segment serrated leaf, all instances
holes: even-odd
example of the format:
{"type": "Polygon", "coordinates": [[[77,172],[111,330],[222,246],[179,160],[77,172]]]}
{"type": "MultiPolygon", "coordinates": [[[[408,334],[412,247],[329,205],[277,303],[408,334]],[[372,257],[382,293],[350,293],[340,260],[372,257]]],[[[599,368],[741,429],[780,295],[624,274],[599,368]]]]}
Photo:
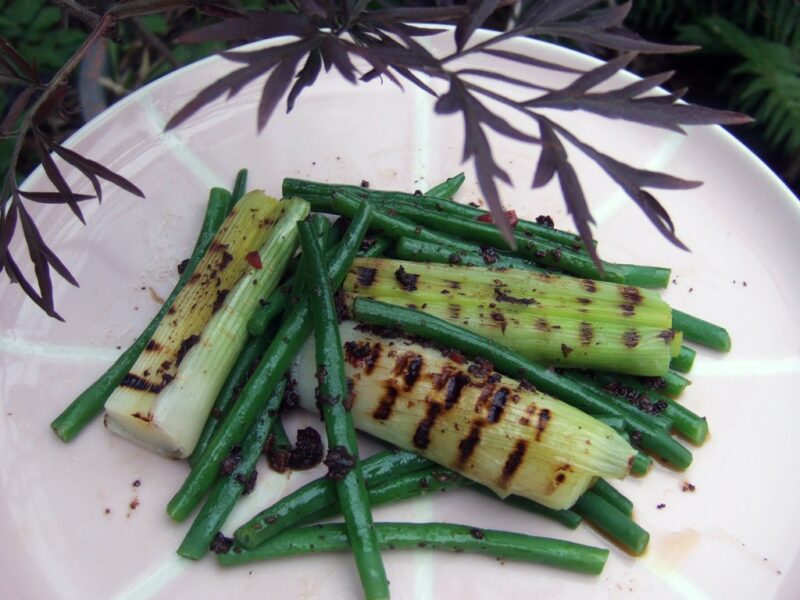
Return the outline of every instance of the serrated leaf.
{"type": "Polygon", "coordinates": [[[464,17],[459,20],[454,33],[454,37],[457,49],[461,52],[472,35],[486,20],[494,12],[498,5],[498,0],[468,0],[467,4],[468,10],[464,17]]]}
{"type": "Polygon", "coordinates": [[[84,175],[92,181],[98,199],[101,198],[100,188],[90,174],[105,180],[126,191],[141,198],[145,197],[143,192],[129,180],[101,164],[62,146],[54,143],[51,147],[62,159],[79,169],[84,175]]]}
{"type": "Polygon", "coordinates": [[[40,160],[48,178],[58,191],[64,198],[65,202],[80,221],[85,225],[85,220],[79,207],[72,191],[69,187],[60,171],[50,155],[43,142],[41,133],[34,136],[36,153],[40,160]]]}
{"type": "Polygon", "coordinates": [[[299,51],[293,55],[286,58],[280,63],[275,68],[266,80],[259,105],[258,110],[258,120],[257,129],[259,132],[263,131],[277,104],[287,91],[295,74],[296,68],[302,57],[303,53],[299,51]]]}
{"type": "Polygon", "coordinates": [[[287,99],[287,112],[291,112],[296,99],[304,88],[313,85],[317,78],[321,68],[322,61],[320,52],[317,48],[310,50],[304,66],[297,75],[297,79],[290,92],[287,99]]]}

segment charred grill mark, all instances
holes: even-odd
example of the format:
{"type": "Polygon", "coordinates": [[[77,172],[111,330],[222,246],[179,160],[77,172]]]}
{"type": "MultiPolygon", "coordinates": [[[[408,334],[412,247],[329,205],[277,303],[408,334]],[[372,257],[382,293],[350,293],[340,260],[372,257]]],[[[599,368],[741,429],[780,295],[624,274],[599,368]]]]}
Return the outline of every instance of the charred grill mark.
{"type": "Polygon", "coordinates": [[[504,333],[507,326],[507,322],[503,313],[502,313],[496,311],[491,313],[492,320],[500,324],[501,331],[504,333]]]}
{"type": "Polygon", "coordinates": [[[404,378],[405,387],[407,391],[412,389],[419,377],[421,369],[423,365],[423,361],[422,357],[418,355],[414,355],[408,362],[404,378]]]}
{"type": "Polygon", "coordinates": [[[594,331],[593,326],[589,323],[584,321],[580,323],[579,329],[579,333],[582,345],[590,345],[593,340],[594,336],[594,331]]]}
{"type": "Polygon", "coordinates": [[[622,336],[624,345],[629,348],[635,348],[638,344],[640,340],[640,334],[635,330],[631,329],[624,332],[622,336]]]}
{"type": "Polygon", "coordinates": [[[582,282],[584,289],[589,293],[595,293],[597,290],[596,282],[590,279],[583,279],[582,282]]]}
{"type": "Polygon", "coordinates": [[[554,487],[558,487],[563,484],[566,480],[568,472],[572,472],[572,468],[570,464],[566,463],[557,467],[556,472],[554,478],[554,487]]]}
{"type": "Polygon", "coordinates": [[[524,426],[530,426],[530,420],[535,413],[537,409],[537,405],[533,402],[532,402],[526,407],[525,412],[526,414],[519,419],[519,423],[524,426]]]}
{"type": "Polygon", "coordinates": [[[160,344],[156,341],[152,339],[146,344],[145,351],[152,351],[156,352],[161,350],[162,348],[161,344],[160,344]]]}
{"type": "Polygon", "coordinates": [[[452,289],[456,289],[456,290],[461,288],[461,283],[457,281],[453,280],[445,280],[445,283],[452,289]]]}
{"type": "Polygon", "coordinates": [[[545,332],[550,332],[551,330],[549,323],[546,319],[542,318],[538,318],[536,321],[535,326],[538,331],[545,332]]]}
{"type": "Polygon", "coordinates": [[[377,269],[369,267],[359,266],[356,270],[357,281],[359,285],[366,287],[371,286],[374,282],[377,273],[377,269]]]}
{"type": "Polygon", "coordinates": [[[493,395],[495,389],[495,385],[485,385],[482,389],[476,401],[474,409],[476,413],[481,413],[483,409],[489,402],[489,397],[493,395]]]}
{"type": "Polygon", "coordinates": [[[567,358],[569,355],[573,350],[573,348],[563,343],[561,345],[561,350],[564,357],[567,358]]]}
{"type": "Polygon", "coordinates": [[[412,439],[414,446],[423,450],[427,449],[430,443],[430,432],[441,410],[441,405],[435,402],[429,401],[426,416],[419,422],[412,439]]]}
{"type": "Polygon", "coordinates": [[[460,318],[461,310],[461,305],[455,304],[448,304],[448,314],[450,318],[456,320],[460,318]]]}
{"type": "Polygon", "coordinates": [[[633,304],[629,303],[621,303],[619,306],[622,312],[623,316],[627,317],[631,317],[635,315],[635,308],[633,304]]]}
{"type": "Polygon", "coordinates": [[[153,420],[153,416],[151,413],[143,414],[139,412],[137,412],[130,415],[145,422],[150,422],[153,420]]]}
{"type": "Polygon", "coordinates": [[[407,291],[413,291],[417,290],[417,282],[419,275],[406,272],[402,265],[395,272],[395,277],[401,287],[407,291]]]}
{"type": "Polygon", "coordinates": [[[349,341],[345,343],[345,358],[354,368],[363,367],[367,374],[371,373],[380,357],[382,347],[380,343],[358,342],[349,341]]]}
{"type": "Polygon", "coordinates": [[[633,286],[620,286],[619,289],[621,295],[625,302],[635,305],[640,305],[643,301],[643,297],[639,289],[633,286]]]}
{"type": "Polygon", "coordinates": [[[542,440],[541,438],[548,426],[551,416],[549,409],[544,408],[539,411],[536,427],[537,430],[535,438],[537,442],[542,440]]]}
{"type": "Polygon", "coordinates": [[[576,297],[577,301],[581,304],[586,305],[590,304],[593,301],[589,298],[585,297],[576,297]]]}
{"type": "Polygon", "coordinates": [[[463,388],[471,382],[471,378],[462,372],[458,372],[454,377],[450,377],[447,382],[444,400],[444,407],[447,411],[457,404],[460,398],[463,388]]]}
{"type": "Polygon", "coordinates": [[[380,400],[372,415],[374,419],[384,421],[390,418],[392,411],[398,395],[397,389],[392,384],[386,384],[386,391],[384,395],[380,400]]]}
{"type": "Polygon", "coordinates": [[[527,305],[538,304],[540,303],[533,298],[517,298],[506,293],[501,286],[496,286],[494,289],[494,293],[495,299],[499,302],[504,302],[514,304],[527,305]]]}
{"type": "Polygon", "coordinates": [[[658,337],[664,340],[665,344],[670,345],[673,340],[675,336],[674,330],[669,329],[663,331],[659,333],[657,337],[658,337]]]}
{"type": "Polygon", "coordinates": [[[162,390],[161,385],[150,381],[138,375],[128,372],[123,378],[120,383],[120,386],[130,388],[135,390],[157,394],[162,390]]]}
{"type": "Polygon", "coordinates": [[[510,391],[507,387],[502,387],[493,395],[491,404],[487,416],[488,423],[496,423],[501,419],[510,391]]]}
{"type": "Polygon", "coordinates": [[[215,299],[212,309],[212,313],[216,313],[222,306],[230,290],[223,289],[219,290],[215,299]]]}
{"type": "Polygon", "coordinates": [[[482,422],[478,421],[473,424],[468,435],[459,442],[458,448],[459,454],[458,458],[459,464],[463,464],[470,458],[480,441],[481,430],[483,425],[482,422]]]}
{"type": "Polygon", "coordinates": [[[233,259],[233,257],[227,250],[223,250],[219,262],[217,269],[219,271],[224,270],[233,259]]]}
{"type": "Polygon", "coordinates": [[[182,341],[178,350],[175,362],[176,366],[180,365],[185,356],[193,346],[197,344],[200,338],[199,335],[194,334],[182,340],[182,341]]]}
{"type": "Polygon", "coordinates": [[[508,455],[502,470],[501,478],[500,482],[502,487],[506,487],[508,483],[518,469],[522,462],[528,447],[526,440],[517,440],[513,449],[508,455]]]}

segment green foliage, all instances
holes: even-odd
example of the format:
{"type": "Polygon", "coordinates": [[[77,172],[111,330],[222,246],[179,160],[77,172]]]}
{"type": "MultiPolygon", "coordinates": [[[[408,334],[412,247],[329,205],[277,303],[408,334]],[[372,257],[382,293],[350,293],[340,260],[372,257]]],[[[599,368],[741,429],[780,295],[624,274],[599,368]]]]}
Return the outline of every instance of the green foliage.
{"type": "Polygon", "coordinates": [[[787,12],[780,10],[773,14],[774,18],[765,29],[776,41],[747,32],[726,18],[719,16],[704,17],[691,24],[679,28],[681,41],[702,45],[705,51],[728,54],[737,57],[739,63],[722,78],[722,90],[731,100],[733,106],[752,115],[763,129],[765,140],[773,147],[788,153],[800,150],[800,5],[776,2],[794,10],[787,12]],[[781,22],[777,17],[787,18],[781,22]]]}

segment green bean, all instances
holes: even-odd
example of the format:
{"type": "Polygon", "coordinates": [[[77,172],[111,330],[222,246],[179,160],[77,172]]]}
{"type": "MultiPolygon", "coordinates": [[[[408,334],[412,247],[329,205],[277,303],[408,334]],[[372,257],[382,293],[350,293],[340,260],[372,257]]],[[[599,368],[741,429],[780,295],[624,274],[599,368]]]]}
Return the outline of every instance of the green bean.
{"type": "Polygon", "coordinates": [[[731,347],[731,340],[729,334],[726,329],[717,325],[675,309],[672,310],[673,319],[673,329],[683,331],[684,339],[719,351],[728,352],[731,347]]]}
{"type": "Polygon", "coordinates": [[[610,427],[619,433],[625,431],[626,427],[626,423],[624,417],[608,416],[597,416],[593,415],[596,419],[602,422],[610,427]]]}
{"type": "MultiPolygon", "coordinates": [[[[181,488],[169,502],[167,512],[176,522],[185,519],[197,505],[213,483],[221,463],[234,445],[240,441],[255,419],[262,404],[283,376],[310,332],[312,326],[308,300],[303,297],[291,310],[281,325],[275,338],[234,404],[181,488]]],[[[337,248],[335,254],[329,265],[329,274],[335,286],[340,285],[347,271],[346,267],[357,250],[369,225],[371,208],[364,204],[337,248]]]]}
{"type": "Polygon", "coordinates": [[[278,384],[253,425],[241,444],[241,459],[231,474],[218,478],[206,501],[183,540],[177,551],[183,557],[198,560],[204,556],[214,538],[219,531],[239,498],[247,487],[249,478],[256,476],[255,468],[274,420],[268,413],[279,410],[286,384],[285,380],[278,384]]]}
{"type": "Polygon", "coordinates": [[[392,245],[392,241],[388,237],[377,235],[379,236],[370,236],[370,244],[368,248],[359,251],[359,256],[366,257],[378,257],[384,254],[392,245]]]}
{"type": "Polygon", "coordinates": [[[195,447],[189,458],[189,464],[193,466],[203,453],[221,420],[235,400],[239,391],[246,381],[250,371],[257,363],[272,341],[276,328],[270,326],[261,336],[251,336],[248,340],[240,353],[218,395],[212,410],[195,447]]]}
{"type": "MultiPolygon", "coordinates": [[[[589,256],[562,248],[557,242],[544,239],[531,239],[520,233],[514,233],[516,248],[512,253],[531,261],[542,267],[554,268],[576,276],[620,283],[624,283],[624,274],[616,265],[604,262],[602,274],[589,256]]],[[[388,211],[392,214],[409,219],[425,227],[454,236],[500,248],[508,248],[508,244],[500,230],[494,225],[423,207],[416,203],[405,201],[383,201],[380,210],[388,211]]],[[[333,202],[336,207],[336,198],[337,192],[333,202]]]]}
{"type": "Polygon", "coordinates": [[[583,384],[528,360],[511,350],[498,346],[482,337],[454,324],[409,308],[384,304],[360,296],[353,302],[353,312],[356,319],[366,323],[399,328],[406,333],[419,335],[474,357],[482,357],[493,363],[498,370],[513,378],[528,380],[540,390],[559,398],[590,414],[625,417],[631,427],[633,423],[643,448],[650,450],[679,469],[686,469],[691,463],[691,453],[667,434],[641,418],[633,406],[609,403],[608,396],[603,397],[583,384]]]}
{"type": "Polygon", "coordinates": [[[92,420],[102,412],[105,402],[131,368],[142,352],[160,323],[174,302],[176,297],[190,277],[228,214],[231,202],[230,193],[226,190],[219,188],[213,188],[210,193],[208,204],[203,223],[190,259],[170,295],[145,329],[127,350],[92,384],[75,399],[51,424],[51,428],[62,441],[68,442],[75,438],[92,420]]]}
{"type": "Polygon", "coordinates": [[[629,517],[633,514],[633,502],[603,479],[598,479],[592,487],[590,492],[604,499],[624,514],[629,517]]]}
{"type": "Polygon", "coordinates": [[[661,379],[664,383],[663,393],[674,398],[679,396],[687,386],[691,384],[690,380],[679,373],[670,370],[661,377],[661,379]]]}
{"type": "MultiPolygon", "coordinates": [[[[553,539],[530,536],[516,533],[477,528],[466,525],[435,523],[376,523],[375,528],[381,549],[402,549],[423,548],[482,553],[501,559],[534,562],[583,573],[600,574],[608,557],[608,550],[553,539]]],[[[344,523],[304,527],[285,532],[270,542],[252,550],[232,551],[217,557],[222,566],[231,566],[250,562],[317,552],[346,551],[350,546],[344,523]]]]}
{"type": "Polygon", "coordinates": [[[684,373],[688,373],[691,369],[696,356],[696,351],[690,347],[682,346],[678,355],[673,357],[670,362],[670,369],[684,373]]]}
{"type": "Polygon", "coordinates": [[[616,266],[620,268],[624,275],[624,282],[629,285],[648,288],[666,288],[669,284],[671,273],[669,268],[628,264],[622,264],[616,263],[616,266]]]}
{"type": "MultiPolygon", "coordinates": [[[[429,468],[400,475],[378,483],[368,482],[367,493],[370,505],[375,506],[394,503],[432,493],[461,488],[472,485],[472,481],[450,470],[432,464],[429,468]]],[[[302,521],[303,525],[330,518],[341,514],[341,506],[337,504],[332,504],[319,510],[302,521]]]]}
{"type": "Polygon", "coordinates": [[[400,237],[395,246],[395,251],[400,259],[407,260],[482,267],[496,269],[506,269],[510,268],[538,272],[544,272],[545,270],[522,258],[498,252],[484,251],[478,246],[474,246],[473,250],[458,249],[405,237],[400,237]]]}
{"type": "Polygon", "coordinates": [[[248,171],[247,169],[242,169],[237,173],[232,192],[231,202],[233,206],[240,200],[247,191],[248,171]]]}
{"type": "Polygon", "coordinates": [[[651,406],[661,405],[665,408],[661,414],[672,423],[675,430],[693,443],[699,445],[706,441],[708,434],[708,423],[706,419],[696,414],[681,404],[666,396],[648,388],[638,380],[634,378],[597,372],[594,376],[597,382],[609,390],[611,385],[619,396],[628,397],[637,394],[639,398],[646,397],[651,406]]]}
{"type": "MultiPolygon", "coordinates": [[[[436,194],[429,193],[424,195],[410,194],[402,192],[378,190],[349,185],[332,184],[287,178],[283,180],[283,195],[297,195],[312,203],[313,209],[326,212],[331,210],[331,200],[336,192],[342,192],[374,203],[376,208],[382,208],[382,203],[396,201],[413,202],[419,206],[432,207],[439,211],[473,220],[488,214],[486,211],[473,207],[446,200],[436,194]]],[[[526,232],[557,243],[566,248],[582,247],[582,242],[579,236],[529,221],[520,220],[516,226],[517,231],[526,232]]]]}
{"type": "Polygon", "coordinates": [[[464,183],[465,179],[464,173],[459,173],[458,175],[454,176],[435,186],[426,192],[425,193],[426,196],[431,196],[442,199],[449,200],[455,195],[464,183]]]}
{"type": "MultiPolygon", "coordinates": [[[[344,359],[333,290],[327,278],[327,267],[322,250],[309,223],[299,222],[298,227],[309,291],[309,305],[314,322],[315,344],[319,401],[328,439],[329,475],[334,478],[340,505],[366,600],[389,598],[388,582],[375,533],[370,505],[359,460],[356,434],[352,419],[345,407],[348,391],[344,359]]],[[[353,253],[347,268],[352,264],[353,253]]]]}
{"type": "MultiPolygon", "coordinates": [[[[324,477],[311,482],[293,492],[258,514],[237,529],[233,537],[245,548],[256,547],[279,533],[300,523],[308,521],[315,513],[336,503],[337,497],[334,482],[324,477]]],[[[369,483],[373,486],[393,478],[431,466],[430,461],[412,453],[397,450],[381,452],[370,457],[362,462],[362,472],[369,483]]]]}
{"type": "Polygon", "coordinates": [[[649,533],[642,528],[626,515],[605,499],[589,491],[580,497],[573,508],[577,512],[582,515],[584,519],[596,527],[634,555],[639,555],[643,553],[649,543],[649,533]]]}
{"type": "Polygon", "coordinates": [[[646,475],[652,464],[652,458],[643,452],[639,451],[634,457],[631,466],[631,474],[638,477],[646,475]]]}

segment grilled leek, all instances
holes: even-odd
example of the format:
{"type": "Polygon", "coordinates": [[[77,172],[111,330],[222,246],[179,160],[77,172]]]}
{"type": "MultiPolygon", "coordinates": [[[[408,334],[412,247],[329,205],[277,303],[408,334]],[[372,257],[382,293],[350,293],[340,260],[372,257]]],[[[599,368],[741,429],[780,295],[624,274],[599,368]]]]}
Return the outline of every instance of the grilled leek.
{"type": "Polygon", "coordinates": [[[278,201],[259,191],[249,193],[242,198],[223,225],[203,260],[138,360],[106,402],[106,427],[132,441],[167,456],[183,458],[192,452],[218,392],[246,338],[246,323],[261,298],[266,297],[277,284],[297,244],[296,222],[308,215],[309,205],[303,200],[278,201]]]}
{"type": "Polygon", "coordinates": [[[563,367],[600,369],[632,374],[658,376],[667,372],[672,355],[680,348],[681,335],[671,330],[672,310],[655,292],[630,286],[510,269],[501,271],[475,267],[410,262],[388,259],[358,258],[343,285],[348,297],[365,296],[388,303],[404,306],[412,305],[430,314],[449,320],[519,352],[531,359],[563,367]]]}
{"type": "MultiPolygon", "coordinates": [[[[478,362],[458,362],[446,357],[438,350],[402,339],[385,338],[373,332],[360,331],[351,321],[341,324],[348,376],[352,382],[351,413],[358,428],[399,447],[416,452],[491,488],[499,495],[515,494],[535,500],[551,508],[562,509],[571,506],[597,477],[622,478],[627,474],[636,451],[611,428],[571,406],[494,372],[489,365],[478,362]]],[[[301,404],[309,410],[315,410],[314,341],[305,344],[296,362],[294,375],[301,404]]]]}

